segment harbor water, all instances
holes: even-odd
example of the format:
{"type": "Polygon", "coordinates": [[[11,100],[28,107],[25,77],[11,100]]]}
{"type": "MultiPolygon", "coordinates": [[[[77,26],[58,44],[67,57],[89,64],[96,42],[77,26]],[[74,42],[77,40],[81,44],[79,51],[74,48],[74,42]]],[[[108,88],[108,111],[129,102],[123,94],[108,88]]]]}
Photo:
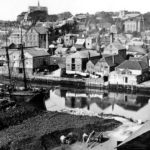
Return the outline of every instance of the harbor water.
{"type": "Polygon", "coordinates": [[[44,101],[46,110],[51,111],[53,111],[65,109],[74,109],[89,110],[89,111],[101,114],[101,113],[108,114],[113,114],[125,117],[134,119],[135,120],[139,120],[143,121],[150,120],[150,95],[146,95],[129,93],[130,94],[124,93],[110,92],[98,89],[84,89],[68,88],[56,87],[50,90],[50,96],[45,102],[44,101]]]}

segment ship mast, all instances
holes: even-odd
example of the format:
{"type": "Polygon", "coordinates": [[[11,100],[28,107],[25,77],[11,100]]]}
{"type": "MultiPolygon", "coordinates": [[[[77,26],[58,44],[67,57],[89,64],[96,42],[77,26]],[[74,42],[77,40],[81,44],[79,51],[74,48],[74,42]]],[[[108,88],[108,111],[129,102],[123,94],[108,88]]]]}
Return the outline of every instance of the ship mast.
{"type": "Polygon", "coordinates": [[[23,68],[23,73],[24,87],[26,91],[27,89],[27,82],[25,68],[25,63],[24,52],[22,38],[22,25],[21,27],[21,42],[20,46],[21,50],[21,59],[23,67],[22,70],[23,68]]]}
{"type": "Polygon", "coordinates": [[[10,64],[10,60],[9,56],[8,47],[7,35],[6,28],[6,23],[5,25],[5,29],[6,43],[6,48],[5,46],[6,52],[7,64],[8,68],[8,72],[10,85],[11,85],[11,77],[10,64]]]}

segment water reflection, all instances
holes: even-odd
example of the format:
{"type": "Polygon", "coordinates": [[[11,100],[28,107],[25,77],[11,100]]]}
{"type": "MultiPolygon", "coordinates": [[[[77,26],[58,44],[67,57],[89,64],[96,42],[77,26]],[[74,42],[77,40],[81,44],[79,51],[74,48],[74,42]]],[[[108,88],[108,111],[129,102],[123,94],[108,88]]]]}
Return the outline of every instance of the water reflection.
{"type": "Polygon", "coordinates": [[[58,88],[50,91],[50,97],[49,99],[45,101],[46,109],[50,111],[57,110],[65,108],[73,108],[71,109],[77,108],[89,110],[98,113],[116,114],[124,116],[133,118],[134,119],[149,120],[150,118],[150,105],[149,100],[150,96],[139,95],[133,94],[117,93],[105,91],[96,90],[84,89],[86,90],[70,89],[64,89],[58,88]]]}

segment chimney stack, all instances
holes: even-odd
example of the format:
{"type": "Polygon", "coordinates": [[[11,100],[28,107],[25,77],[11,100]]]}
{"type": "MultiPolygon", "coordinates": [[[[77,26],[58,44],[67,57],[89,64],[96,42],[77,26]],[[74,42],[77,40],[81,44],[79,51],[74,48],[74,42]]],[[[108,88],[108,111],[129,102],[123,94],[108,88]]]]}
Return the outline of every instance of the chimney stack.
{"type": "Polygon", "coordinates": [[[90,61],[90,52],[88,50],[88,58],[90,61]]]}
{"type": "Polygon", "coordinates": [[[114,41],[114,33],[110,33],[110,43],[111,45],[114,41]]]}

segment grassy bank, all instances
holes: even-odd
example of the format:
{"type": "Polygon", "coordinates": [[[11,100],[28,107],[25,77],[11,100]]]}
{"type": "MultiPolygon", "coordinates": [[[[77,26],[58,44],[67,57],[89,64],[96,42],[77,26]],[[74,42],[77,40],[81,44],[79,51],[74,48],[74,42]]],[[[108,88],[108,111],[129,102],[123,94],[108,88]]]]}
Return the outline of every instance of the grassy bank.
{"type": "Polygon", "coordinates": [[[79,139],[80,139],[83,132],[87,132],[88,133],[92,131],[93,130],[98,131],[102,131],[111,130],[116,127],[120,125],[121,123],[112,119],[105,119],[96,117],[82,116],[77,116],[64,113],[52,112],[47,112],[28,119],[24,121],[20,124],[19,125],[11,126],[8,128],[4,130],[0,131],[0,148],[4,150],[9,149],[16,149],[26,150],[24,149],[32,150],[37,149],[42,150],[51,146],[54,147],[59,144],[59,139],[60,135],[65,134],[66,134],[71,131],[78,133],[78,135],[79,139]]]}

